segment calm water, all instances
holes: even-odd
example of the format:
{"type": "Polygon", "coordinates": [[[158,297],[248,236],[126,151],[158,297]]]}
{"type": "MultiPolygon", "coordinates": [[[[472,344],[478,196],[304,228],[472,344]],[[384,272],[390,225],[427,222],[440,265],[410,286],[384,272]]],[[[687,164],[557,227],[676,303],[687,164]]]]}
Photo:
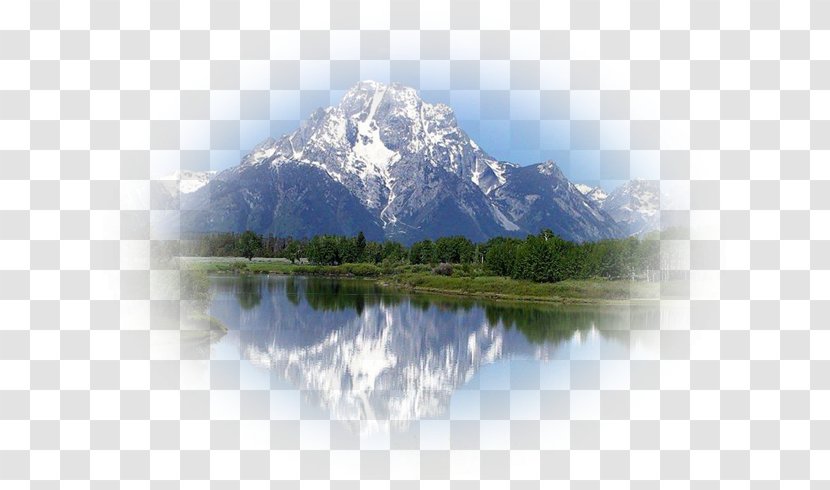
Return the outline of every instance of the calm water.
{"type": "Polygon", "coordinates": [[[365,281],[275,276],[226,276],[210,278],[213,295],[211,314],[227,325],[230,331],[211,347],[211,361],[238,361],[224,364],[238,369],[212,369],[212,381],[221,376],[238,379],[242,389],[270,389],[269,408],[275,418],[404,421],[432,418],[473,418],[498,417],[490,403],[485,407],[483,393],[508,393],[509,418],[540,418],[546,409],[539,401],[540,390],[592,390],[612,388],[627,389],[627,359],[651,356],[650,340],[659,327],[660,315],[657,304],[629,306],[562,306],[504,303],[393,291],[365,281]]]}

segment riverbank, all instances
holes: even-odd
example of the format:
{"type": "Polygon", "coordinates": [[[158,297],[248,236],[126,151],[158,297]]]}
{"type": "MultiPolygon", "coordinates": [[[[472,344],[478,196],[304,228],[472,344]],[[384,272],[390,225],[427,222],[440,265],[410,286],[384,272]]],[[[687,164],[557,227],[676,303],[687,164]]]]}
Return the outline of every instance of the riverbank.
{"type": "Polygon", "coordinates": [[[450,276],[435,274],[429,266],[400,265],[387,268],[372,264],[345,264],[337,266],[320,266],[291,264],[288,260],[247,261],[220,258],[212,260],[183,260],[187,268],[213,273],[250,274],[273,274],[346,278],[362,278],[372,280],[385,287],[441,294],[456,295],[501,300],[555,303],[616,303],[637,300],[652,300],[660,298],[660,283],[639,281],[595,279],[569,280],[553,283],[539,283],[498,276],[486,275],[482,269],[469,266],[455,266],[450,276]]]}
{"type": "Polygon", "coordinates": [[[381,284],[424,292],[458,295],[500,300],[563,303],[615,303],[636,300],[658,299],[659,295],[659,284],[636,281],[611,281],[600,279],[576,280],[567,280],[554,283],[537,283],[496,276],[460,277],[448,277],[425,273],[395,275],[379,280],[381,284]]]}

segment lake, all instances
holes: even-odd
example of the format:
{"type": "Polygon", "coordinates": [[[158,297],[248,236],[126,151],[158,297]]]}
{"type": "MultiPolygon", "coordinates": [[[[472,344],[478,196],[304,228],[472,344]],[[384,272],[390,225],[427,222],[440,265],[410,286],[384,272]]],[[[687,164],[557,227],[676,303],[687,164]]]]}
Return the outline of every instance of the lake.
{"type": "Polygon", "coordinates": [[[496,302],[393,290],[362,280],[260,275],[231,276],[211,276],[212,299],[209,313],[227,326],[229,331],[210,347],[212,384],[221,383],[224,375],[244,389],[269,390],[267,409],[271,418],[390,422],[389,426],[405,426],[408,421],[432,419],[540,419],[562,411],[547,394],[562,391],[593,393],[601,389],[628,389],[628,359],[656,357],[655,336],[659,329],[661,312],[657,302],[618,306],[586,306],[496,302]]]}

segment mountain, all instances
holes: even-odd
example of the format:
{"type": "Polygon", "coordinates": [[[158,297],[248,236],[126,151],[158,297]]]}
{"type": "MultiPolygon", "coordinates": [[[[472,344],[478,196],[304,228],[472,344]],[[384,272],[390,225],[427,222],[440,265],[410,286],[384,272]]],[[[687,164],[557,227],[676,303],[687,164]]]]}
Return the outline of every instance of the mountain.
{"type": "Polygon", "coordinates": [[[599,205],[600,209],[608,214],[621,228],[621,233],[625,236],[636,236],[661,229],[660,214],[661,193],[659,181],[632,180],[614,189],[610,194],[606,194],[601,188],[578,184],[577,188],[587,197],[599,205]]]}
{"type": "Polygon", "coordinates": [[[585,184],[575,184],[575,187],[584,195],[597,204],[601,207],[604,201],[607,199],[608,195],[600,186],[592,187],[585,184]]]}
{"type": "Polygon", "coordinates": [[[618,224],[595,203],[580,192],[575,185],[570,182],[552,161],[523,167],[511,167],[505,174],[505,183],[495,188],[491,194],[500,207],[511,220],[527,232],[534,233],[541,229],[548,228],[560,237],[577,241],[591,241],[620,236],[622,231],[618,224]]]}
{"type": "Polygon", "coordinates": [[[182,170],[174,173],[171,177],[172,180],[178,181],[178,188],[179,192],[185,194],[194,192],[203,187],[216,175],[216,171],[198,171],[182,170]]]}
{"type": "Polygon", "coordinates": [[[631,236],[636,235],[641,235],[648,232],[660,229],[660,187],[658,181],[632,180],[620,186],[612,191],[602,205],[602,209],[610,215],[623,227],[626,234],[631,236]]]}
{"type": "Polygon", "coordinates": [[[351,235],[363,231],[368,240],[383,240],[384,234],[380,220],[369,212],[349,190],[333,179],[321,168],[290,161],[271,167],[260,165],[241,165],[219,175],[204,187],[190,194],[182,195],[181,224],[186,231],[221,232],[243,232],[247,230],[298,237],[329,233],[351,235]]]}
{"type": "Polygon", "coordinates": [[[479,242],[498,235],[526,235],[548,227],[564,238],[577,241],[616,237],[622,230],[599,205],[582,194],[551,161],[525,167],[495,159],[486,153],[458,126],[452,110],[444,104],[431,104],[422,100],[414,89],[397,84],[387,85],[369,81],[350,88],[338,105],[315,111],[297,130],[278,139],[269,138],[244,157],[239,165],[218,174],[197,190],[182,195],[182,227],[185,232],[239,231],[247,229],[280,235],[309,236],[320,233],[354,234],[362,229],[369,239],[395,239],[408,244],[421,239],[460,234],[479,242]]]}
{"type": "Polygon", "coordinates": [[[151,208],[157,210],[174,210],[179,208],[179,199],[181,195],[191,193],[205,186],[216,173],[213,171],[202,171],[204,172],[185,170],[180,170],[159,179],[150,180],[150,193],[149,193],[151,208]]]}
{"type": "Polygon", "coordinates": [[[216,171],[203,171],[179,170],[171,174],[152,181],[161,190],[165,191],[169,198],[175,199],[181,194],[186,194],[194,192],[203,187],[216,175],[216,171]]]}

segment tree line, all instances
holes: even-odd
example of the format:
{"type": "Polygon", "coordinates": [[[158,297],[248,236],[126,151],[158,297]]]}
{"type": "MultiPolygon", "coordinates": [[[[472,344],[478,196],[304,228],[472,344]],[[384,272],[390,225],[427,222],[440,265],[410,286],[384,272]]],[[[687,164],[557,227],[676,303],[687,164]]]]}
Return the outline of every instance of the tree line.
{"type": "Polygon", "coordinates": [[[648,272],[660,270],[660,246],[659,235],[642,238],[611,239],[595,242],[575,243],[562,239],[549,230],[544,230],[536,235],[528,235],[525,239],[497,237],[483,243],[474,243],[464,236],[453,236],[416,242],[408,248],[396,241],[373,242],[367,240],[362,232],[352,237],[337,235],[320,235],[307,239],[280,238],[271,236],[262,236],[250,231],[239,234],[230,233],[206,235],[183,243],[183,255],[208,256],[271,257],[284,258],[296,263],[306,260],[313,265],[337,265],[353,263],[410,265],[468,264],[476,266],[489,274],[539,282],[555,282],[567,279],[584,279],[598,277],[610,279],[646,278],[648,272]]]}
{"type": "Polygon", "coordinates": [[[586,279],[596,277],[612,279],[624,279],[645,278],[647,272],[659,269],[660,241],[654,238],[641,239],[634,237],[622,239],[612,239],[595,242],[573,243],[560,238],[546,230],[537,235],[531,235],[523,240],[508,238],[496,238],[489,241],[485,258],[485,263],[488,269],[497,275],[540,282],[555,282],[567,279],[586,279]]]}
{"type": "Polygon", "coordinates": [[[283,258],[289,259],[293,256],[297,259],[304,256],[304,250],[308,240],[304,239],[300,240],[288,237],[279,237],[272,235],[259,235],[251,231],[247,231],[243,233],[216,233],[193,235],[182,240],[180,245],[181,255],[186,256],[211,257],[244,257],[283,258]]]}

